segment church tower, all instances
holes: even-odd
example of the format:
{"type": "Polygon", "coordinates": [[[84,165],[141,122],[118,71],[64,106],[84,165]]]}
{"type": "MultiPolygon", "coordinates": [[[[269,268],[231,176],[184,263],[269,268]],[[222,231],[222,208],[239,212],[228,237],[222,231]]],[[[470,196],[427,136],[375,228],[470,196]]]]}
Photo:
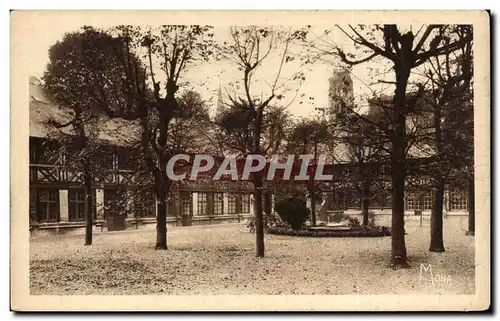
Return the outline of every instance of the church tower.
{"type": "Polygon", "coordinates": [[[354,103],[353,82],[351,76],[350,70],[342,69],[335,69],[332,76],[329,80],[328,103],[328,107],[333,119],[340,113],[345,112],[346,108],[352,108],[354,103]]]}

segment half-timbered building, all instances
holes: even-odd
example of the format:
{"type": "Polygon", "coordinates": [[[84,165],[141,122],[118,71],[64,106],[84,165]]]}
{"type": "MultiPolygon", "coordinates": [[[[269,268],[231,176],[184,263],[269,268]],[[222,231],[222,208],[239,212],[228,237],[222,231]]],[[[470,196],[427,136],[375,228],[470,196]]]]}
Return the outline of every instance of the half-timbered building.
{"type": "MultiPolygon", "coordinates": [[[[85,196],[81,174],[66,164],[56,163],[50,155],[59,149],[58,140],[51,139],[50,131],[47,125],[48,118],[65,119],[65,110],[54,105],[36,80],[32,78],[29,85],[30,159],[29,169],[30,207],[29,211],[31,228],[36,233],[52,233],[79,230],[83,231],[85,224],[84,212],[85,204],[85,196]]],[[[107,119],[99,132],[100,154],[94,157],[101,158],[101,169],[99,175],[94,175],[93,191],[94,201],[93,212],[96,229],[106,229],[106,217],[125,215],[127,227],[154,227],[156,222],[156,201],[152,190],[144,196],[144,190],[141,197],[136,197],[133,177],[137,165],[130,161],[135,150],[121,145],[120,134],[129,135],[134,126],[133,122],[120,119],[107,119]]],[[[246,182],[216,182],[205,180],[176,184],[172,189],[169,205],[167,225],[188,225],[211,224],[242,221],[252,216],[253,210],[251,190],[246,182]]]]}

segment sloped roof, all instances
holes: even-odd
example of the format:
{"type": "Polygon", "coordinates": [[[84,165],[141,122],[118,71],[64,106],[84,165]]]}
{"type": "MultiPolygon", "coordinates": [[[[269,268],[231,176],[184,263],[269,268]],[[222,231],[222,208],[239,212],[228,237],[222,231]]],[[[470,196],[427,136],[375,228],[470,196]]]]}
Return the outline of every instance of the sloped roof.
{"type": "MultiPolygon", "coordinates": [[[[46,124],[52,118],[61,123],[68,122],[72,118],[71,113],[71,109],[58,106],[50,99],[42,87],[34,78],[30,78],[29,89],[29,128],[31,137],[48,137],[55,129],[46,124]]],[[[124,145],[130,142],[130,140],[136,140],[140,129],[137,121],[133,121],[107,117],[103,115],[97,127],[99,128],[99,138],[112,144],[119,145],[124,145]]],[[[71,135],[74,134],[72,129],[69,126],[61,130],[63,133],[71,135]]]]}

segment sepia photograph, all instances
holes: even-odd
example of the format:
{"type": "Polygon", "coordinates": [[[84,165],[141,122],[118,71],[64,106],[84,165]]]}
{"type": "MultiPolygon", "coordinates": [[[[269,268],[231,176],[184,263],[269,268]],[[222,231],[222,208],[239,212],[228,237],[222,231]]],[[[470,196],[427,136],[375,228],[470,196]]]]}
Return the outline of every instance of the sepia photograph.
{"type": "Polygon", "coordinates": [[[472,311],[487,310],[490,305],[490,95],[489,14],[485,11],[376,12],[292,11],[135,12],[13,11],[11,15],[12,94],[11,107],[11,293],[13,310],[167,310],[325,311],[439,310],[472,311]]]}

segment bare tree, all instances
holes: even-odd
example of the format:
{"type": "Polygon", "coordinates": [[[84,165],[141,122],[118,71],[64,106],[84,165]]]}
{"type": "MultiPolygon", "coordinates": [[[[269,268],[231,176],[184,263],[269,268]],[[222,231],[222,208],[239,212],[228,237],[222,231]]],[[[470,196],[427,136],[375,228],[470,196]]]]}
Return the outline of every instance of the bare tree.
{"type": "MultiPolygon", "coordinates": [[[[468,39],[455,50],[445,53],[442,57],[438,56],[430,58],[425,74],[428,80],[428,90],[431,94],[424,96],[426,103],[434,117],[434,121],[430,132],[435,154],[431,168],[434,185],[434,204],[431,219],[431,240],[429,250],[433,252],[444,252],[443,231],[443,210],[445,185],[449,184],[460,185],[460,181],[467,181],[470,189],[474,185],[469,183],[474,174],[473,165],[473,128],[472,99],[473,55],[472,26],[457,26],[453,28],[439,30],[439,36],[445,44],[455,40],[468,39]],[[466,179],[458,180],[456,173],[462,172],[465,168],[467,172],[466,179]],[[458,137],[462,132],[468,140],[468,144],[458,137]]],[[[469,216],[474,222],[474,214],[471,210],[469,216]]],[[[471,223],[472,230],[475,224],[471,223]]]]}
{"type": "Polygon", "coordinates": [[[142,156],[150,173],[153,177],[156,197],[158,204],[156,249],[163,250],[167,249],[167,230],[166,226],[167,208],[167,202],[172,184],[172,180],[167,176],[166,167],[169,160],[180,151],[178,145],[174,144],[170,138],[175,121],[183,114],[183,107],[178,103],[177,96],[180,85],[181,76],[188,68],[200,61],[208,61],[215,56],[217,48],[216,43],[213,39],[212,27],[195,25],[165,25],[156,29],[125,26],[120,26],[111,32],[118,33],[118,45],[116,49],[121,65],[126,67],[127,73],[125,80],[127,91],[127,95],[135,108],[141,128],[141,142],[142,156]],[[133,59],[134,52],[146,51],[144,55],[146,67],[133,59]],[[164,77],[158,78],[156,71],[161,71],[164,77]]]}
{"type": "Polygon", "coordinates": [[[333,44],[326,50],[321,49],[326,53],[337,56],[346,64],[351,66],[364,63],[380,57],[392,64],[391,68],[394,72],[394,83],[395,87],[391,117],[392,122],[386,133],[390,136],[391,152],[392,206],[392,239],[391,264],[394,268],[401,267],[409,267],[405,242],[404,217],[405,169],[405,152],[407,147],[406,130],[406,118],[407,114],[406,95],[410,75],[413,69],[426,63],[432,57],[441,56],[447,53],[454,51],[464,43],[470,40],[470,36],[456,40],[444,42],[440,31],[451,27],[444,25],[435,25],[423,26],[415,35],[412,30],[403,32],[395,25],[380,25],[366,26],[362,25],[355,27],[350,25],[346,27],[336,26],[339,30],[349,38],[357,48],[364,49],[365,54],[362,58],[351,53],[347,53],[341,48],[333,44]]]}
{"type": "MultiPolygon", "coordinates": [[[[201,97],[199,93],[193,90],[187,90],[180,93],[178,100],[180,109],[171,123],[168,130],[168,144],[174,150],[189,154],[199,152],[207,152],[207,144],[208,138],[206,134],[207,130],[210,130],[212,125],[209,118],[209,111],[205,101],[201,97]]],[[[129,207],[129,210],[134,212],[136,219],[139,220],[141,212],[146,213],[151,210],[151,204],[155,197],[155,184],[154,179],[142,156],[141,149],[142,143],[136,135],[131,135],[129,144],[134,152],[134,157],[128,158],[133,163],[133,167],[135,172],[134,179],[134,184],[130,187],[129,195],[134,201],[134,206],[129,207]]],[[[178,212],[179,201],[178,196],[179,189],[183,182],[173,182],[168,198],[170,212],[168,215],[176,216],[178,212]]]]}
{"type": "MultiPolygon", "coordinates": [[[[262,147],[262,139],[265,110],[275,101],[283,99],[288,81],[302,80],[302,76],[295,74],[288,79],[282,80],[282,71],[286,62],[293,60],[290,51],[290,45],[293,40],[305,35],[297,32],[275,30],[268,28],[263,28],[252,26],[239,28],[231,27],[231,41],[226,50],[227,55],[236,65],[243,74],[242,79],[244,91],[242,97],[232,100],[234,107],[240,110],[232,115],[235,119],[227,122],[236,126],[232,130],[237,131],[237,122],[250,125],[254,129],[250,132],[243,130],[239,138],[240,142],[239,147],[245,146],[244,154],[263,154],[272,147],[272,143],[262,147]],[[279,56],[276,75],[269,84],[269,94],[264,98],[256,98],[252,89],[257,72],[265,61],[269,60],[277,52],[279,56]]],[[[263,202],[263,181],[259,175],[253,175],[252,182],[254,186],[256,233],[256,251],[258,257],[263,257],[265,251],[264,247],[263,202]]]]}

